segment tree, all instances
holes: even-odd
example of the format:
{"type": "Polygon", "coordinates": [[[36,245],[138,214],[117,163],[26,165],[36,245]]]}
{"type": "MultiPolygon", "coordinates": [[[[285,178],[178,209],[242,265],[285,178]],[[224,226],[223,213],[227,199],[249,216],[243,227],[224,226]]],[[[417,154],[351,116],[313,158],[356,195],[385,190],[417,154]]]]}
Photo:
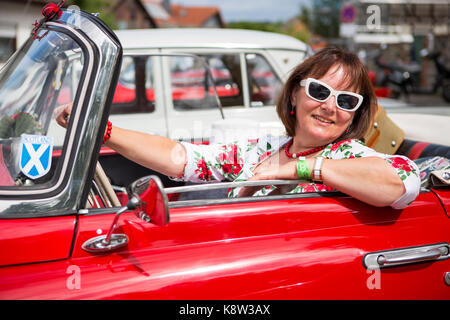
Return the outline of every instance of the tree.
{"type": "Polygon", "coordinates": [[[302,23],[303,22],[308,28],[311,28],[311,12],[309,8],[307,6],[301,5],[300,9],[300,13],[298,17],[302,23]]]}
{"type": "Polygon", "coordinates": [[[231,22],[227,24],[227,28],[244,29],[255,30],[271,32],[281,33],[281,22],[271,23],[273,22],[253,22],[242,21],[238,22],[231,22]]]}
{"type": "Polygon", "coordinates": [[[311,9],[302,5],[299,16],[302,22],[306,24],[313,33],[328,38],[335,38],[339,37],[340,15],[340,10],[342,6],[343,0],[315,0],[312,5],[311,9]]]}
{"type": "Polygon", "coordinates": [[[99,18],[103,21],[112,29],[116,29],[117,27],[115,17],[113,11],[112,13],[112,8],[116,5],[116,1],[100,0],[70,0],[66,2],[69,5],[74,5],[78,6],[82,10],[91,13],[99,13],[99,18]]]}
{"type": "Polygon", "coordinates": [[[305,42],[309,41],[308,33],[304,31],[300,31],[295,28],[295,26],[287,26],[289,27],[284,26],[282,22],[248,22],[242,21],[240,22],[231,22],[227,24],[227,28],[243,29],[256,30],[270,32],[285,34],[293,37],[305,42]]]}

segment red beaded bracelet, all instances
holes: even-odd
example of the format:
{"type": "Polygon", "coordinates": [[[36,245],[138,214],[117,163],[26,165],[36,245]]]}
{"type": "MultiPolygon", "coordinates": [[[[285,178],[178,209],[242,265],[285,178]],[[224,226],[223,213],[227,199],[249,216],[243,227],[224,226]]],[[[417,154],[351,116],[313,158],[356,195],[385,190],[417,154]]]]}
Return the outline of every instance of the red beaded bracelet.
{"type": "Polygon", "coordinates": [[[111,136],[112,125],[111,121],[108,120],[107,125],[107,127],[105,135],[103,139],[103,144],[105,144],[105,143],[111,136]]]}

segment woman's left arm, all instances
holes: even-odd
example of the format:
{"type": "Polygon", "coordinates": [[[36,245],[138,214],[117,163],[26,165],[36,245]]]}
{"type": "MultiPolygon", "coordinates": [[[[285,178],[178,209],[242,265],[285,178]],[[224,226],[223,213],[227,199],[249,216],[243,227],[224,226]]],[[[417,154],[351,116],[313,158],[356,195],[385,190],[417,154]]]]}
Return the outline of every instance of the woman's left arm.
{"type": "Polygon", "coordinates": [[[390,164],[384,159],[377,157],[363,157],[365,158],[341,159],[337,160],[331,159],[324,159],[322,167],[322,176],[324,184],[369,204],[379,207],[392,205],[397,200],[401,198],[406,192],[405,186],[400,177],[390,164]]]}
{"type": "Polygon", "coordinates": [[[418,196],[420,189],[420,175],[419,170],[416,164],[405,156],[395,155],[391,155],[380,153],[366,146],[358,140],[346,140],[332,145],[327,155],[328,159],[323,160],[322,172],[322,176],[324,184],[347,194],[369,204],[376,206],[390,206],[397,209],[401,209],[406,207],[418,196]]]}
{"type": "MultiPolygon", "coordinates": [[[[418,196],[420,189],[419,169],[413,161],[403,156],[382,154],[375,151],[355,140],[339,142],[324,150],[325,159],[322,164],[322,174],[323,184],[369,204],[380,207],[385,206],[390,206],[396,209],[402,209],[408,206],[418,196]]],[[[297,179],[296,162],[290,162],[274,169],[254,176],[249,180],[280,179],[297,179]]],[[[307,158],[308,164],[311,174],[315,163],[315,158],[307,158]]],[[[244,195],[251,192],[247,191],[244,195]]]]}

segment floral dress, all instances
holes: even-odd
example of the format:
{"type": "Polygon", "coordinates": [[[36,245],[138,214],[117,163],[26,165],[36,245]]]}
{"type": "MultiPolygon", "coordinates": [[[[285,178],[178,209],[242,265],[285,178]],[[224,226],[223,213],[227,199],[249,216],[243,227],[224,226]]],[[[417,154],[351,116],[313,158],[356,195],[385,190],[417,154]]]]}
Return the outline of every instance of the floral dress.
{"type": "MultiPolygon", "coordinates": [[[[253,171],[257,165],[284,147],[291,137],[277,137],[269,135],[259,139],[243,141],[227,144],[198,145],[185,142],[181,142],[187,153],[187,161],[183,175],[172,180],[182,181],[201,182],[236,181],[245,181],[254,175],[253,171]]],[[[405,156],[381,154],[368,147],[361,141],[354,139],[350,139],[335,143],[331,143],[321,152],[321,156],[331,159],[345,159],[374,156],[385,159],[395,170],[404,183],[406,192],[390,206],[397,209],[406,208],[418,195],[420,188],[419,170],[416,164],[405,156]]],[[[299,184],[286,193],[299,193],[323,191],[332,191],[333,189],[325,185],[311,182],[299,184]]],[[[266,195],[278,188],[274,185],[263,187],[255,192],[254,196],[266,195]]],[[[228,189],[227,197],[237,197],[241,187],[228,189]]]]}

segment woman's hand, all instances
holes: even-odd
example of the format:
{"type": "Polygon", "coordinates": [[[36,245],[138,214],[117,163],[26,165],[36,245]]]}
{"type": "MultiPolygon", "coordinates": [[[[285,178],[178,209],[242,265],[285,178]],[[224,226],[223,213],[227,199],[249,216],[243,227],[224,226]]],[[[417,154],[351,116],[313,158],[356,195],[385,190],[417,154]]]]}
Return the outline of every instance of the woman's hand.
{"type": "MultiPolygon", "coordinates": [[[[267,168],[255,173],[256,174],[246,181],[272,180],[298,180],[297,170],[296,168],[297,160],[291,161],[281,165],[273,165],[267,168]]],[[[257,186],[255,187],[242,187],[238,194],[238,197],[243,197],[252,196],[257,190],[261,189],[261,186],[257,186]]],[[[307,158],[309,168],[311,173],[314,163],[314,158],[307,158]]]]}
{"type": "Polygon", "coordinates": [[[70,103],[62,105],[56,108],[55,107],[54,113],[53,111],[56,120],[59,125],[65,128],[67,128],[69,120],[73,105],[73,102],[70,102],[70,103]]]}

